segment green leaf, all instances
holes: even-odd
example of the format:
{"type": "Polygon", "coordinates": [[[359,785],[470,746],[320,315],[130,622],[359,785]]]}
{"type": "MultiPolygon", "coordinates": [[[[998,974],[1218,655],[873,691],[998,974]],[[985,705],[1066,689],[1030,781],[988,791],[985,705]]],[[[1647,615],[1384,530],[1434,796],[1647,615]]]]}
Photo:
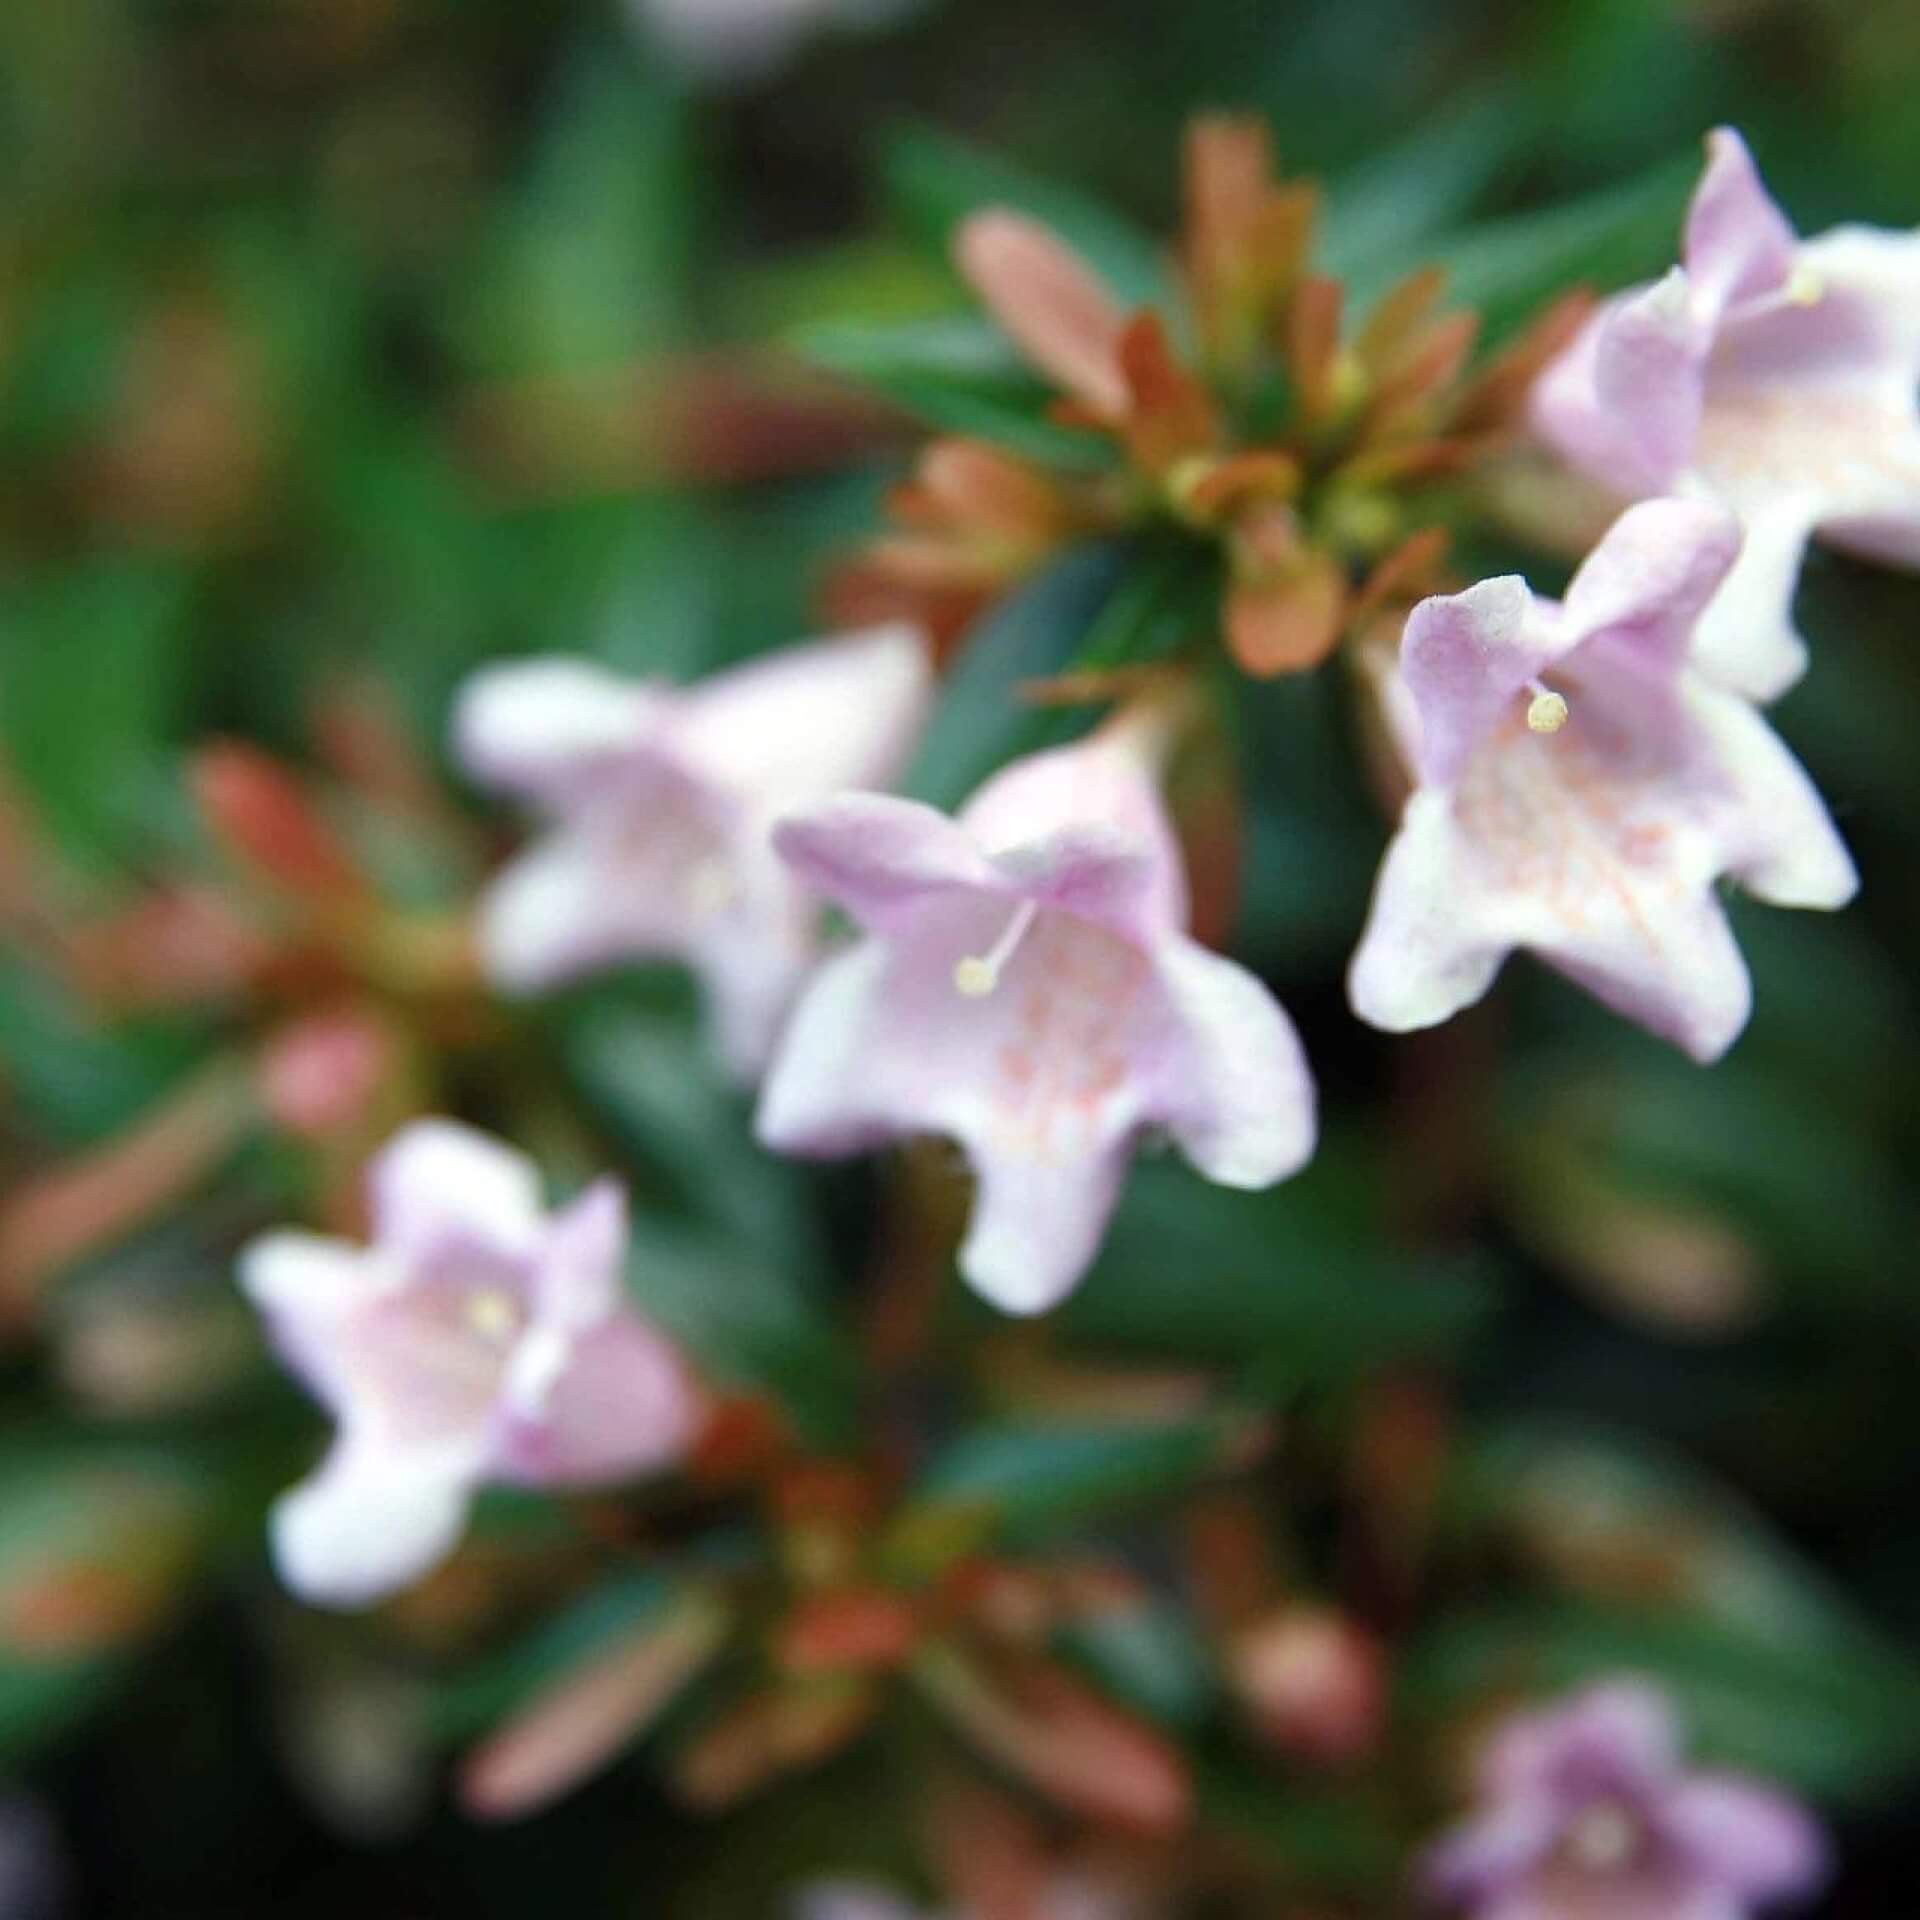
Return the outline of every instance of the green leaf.
{"type": "Polygon", "coordinates": [[[1403,1698],[1414,1713],[1442,1724],[1453,1722],[1495,1693],[1543,1697],[1629,1673],[1652,1680],[1673,1697],[1703,1759],[1773,1779],[1821,1800],[1860,1803],[1881,1798],[1920,1768],[1920,1685],[1911,1673],[1885,1662],[1776,1646],[1736,1636],[1711,1623],[1672,1614],[1533,1610],[1491,1611],[1449,1623],[1415,1646],[1403,1671],[1403,1698]]]}
{"type": "Polygon", "coordinates": [[[1162,247],[1118,215],[1067,186],[1039,177],[998,155],[927,128],[909,126],[890,135],[882,149],[879,172],[892,207],[915,234],[947,258],[954,231],[968,215],[991,206],[1009,207],[1038,219],[1081,256],[1124,305],[1171,307],[1171,285],[1162,247]]]}
{"type": "Polygon", "coordinates": [[[1090,1674],[1102,1690],[1164,1725],[1191,1727],[1203,1720],[1213,1702],[1216,1691],[1209,1653],[1197,1626],[1183,1609],[1167,1601],[1151,1600],[1135,1605],[1117,1605],[1099,1610],[1066,1626],[1058,1637],[1060,1648],[1090,1674]]]}
{"type": "Polygon", "coordinates": [[[976,1518],[985,1534],[1021,1544],[1045,1539],[1112,1511],[1184,1491],[1220,1464],[1243,1425],[1236,1417],[1213,1417],[1148,1424],[1038,1422],[979,1426],[961,1435],[932,1461],[917,1484],[902,1526],[910,1535],[931,1524],[928,1513],[963,1513],[976,1518]]]}
{"type": "Polygon", "coordinates": [[[1136,1351],[1240,1364],[1265,1392],[1340,1383],[1381,1364],[1456,1347],[1484,1316],[1492,1301],[1486,1282],[1465,1269],[1425,1267],[1389,1244],[1382,1230],[1387,1211],[1374,1168],[1337,1143],[1325,1143],[1307,1172],[1264,1194],[1218,1188],[1170,1162],[1137,1166],[1099,1259],[1060,1315],[1064,1330],[1083,1340],[1136,1351]]]}
{"type": "Polygon", "coordinates": [[[48,579],[15,599],[0,617],[0,740],[38,812],[72,857],[105,868],[131,853],[148,830],[156,808],[163,816],[175,802],[172,749],[179,726],[189,663],[185,619],[188,583],[184,573],[159,562],[102,561],[48,579]]]}
{"type": "Polygon", "coordinates": [[[1714,1479],[1641,1438],[1567,1421],[1511,1422],[1483,1435],[1465,1454],[1448,1504],[1449,1527],[1462,1539],[1488,1530],[1564,1596],[1558,1604],[1489,1609],[1436,1630],[1416,1657],[1407,1685],[1419,1710],[1451,1717],[1476,1694],[1505,1689],[1550,1691],[1621,1671],[1645,1673],[1674,1692],[1710,1755],[1779,1777],[1821,1796],[1858,1797],[1880,1791],[1920,1763],[1920,1666],[1855,1613],[1845,1597],[1714,1479]]]}
{"type": "Polygon", "coordinates": [[[1329,183],[1317,261],[1324,270],[1348,281],[1350,299],[1357,303],[1385,289],[1417,263],[1436,237],[1465,215],[1529,141],[1535,116],[1517,93],[1496,90],[1468,99],[1329,183]]]}
{"type": "Polygon", "coordinates": [[[701,174],[692,164],[685,102],[658,75],[642,69],[621,45],[583,47],[567,67],[547,109],[544,134],[532,173],[495,235],[493,267],[479,277],[468,329],[477,356],[496,371],[549,373],[609,366],[677,344],[686,332],[685,303],[701,174]]]}
{"type": "Polygon", "coordinates": [[[1573,285],[1587,283],[1603,290],[1658,273],[1674,259],[1685,202],[1698,174],[1698,158],[1690,153],[1649,171],[1639,179],[1557,207],[1509,216],[1468,229],[1428,251],[1432,259],[1448,270],[1450,296],[1482,311],[1487,338],[1496,340],[1526,320],[1544,302],[1573,285]]]}
{"type": "Polygon", "coordinates": [[[867,387],[938,430],[986,439],[1042,464],[1089,472],[1111,463],[1111,447],[1097,434],[1058,425],[1045,417],[1053,392],[1020,361],[1003,335],[987,321],[969,314],[880,325],[832,323],[801,329],[788,342],[801,357],[867,387]]]}
{"type": "Polygon", "coordinates": [[[1020,683],[1060,673],[1071,661],[1131,560],[1132,550],[1123,543],[1088,543],[1071,551],[1005,600],[972,631],[950,671],[901,791],[949,810],[959,805],[990,773],[1016,755],[1057,743],[1071,732],[1076,721],[1062,710],[1035,710],[1019,700],[1020,683]]]}

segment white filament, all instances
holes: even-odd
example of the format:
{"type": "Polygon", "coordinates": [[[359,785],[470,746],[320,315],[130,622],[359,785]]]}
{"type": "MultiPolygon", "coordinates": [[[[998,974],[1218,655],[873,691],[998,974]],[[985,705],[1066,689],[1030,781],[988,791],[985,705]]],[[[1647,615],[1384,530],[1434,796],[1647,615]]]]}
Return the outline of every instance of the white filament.
{"type": "Polygon", "coordinates": [[[964,956],[955,966],[953,976],[955,988],[964,996],[975,999],[991,994],[997,986],[1003,969],[1016,951],[1034,921],[1038,910],[1035,902],[1027,901],[1017,906],[999,937],[985,954],[964,956]]]}

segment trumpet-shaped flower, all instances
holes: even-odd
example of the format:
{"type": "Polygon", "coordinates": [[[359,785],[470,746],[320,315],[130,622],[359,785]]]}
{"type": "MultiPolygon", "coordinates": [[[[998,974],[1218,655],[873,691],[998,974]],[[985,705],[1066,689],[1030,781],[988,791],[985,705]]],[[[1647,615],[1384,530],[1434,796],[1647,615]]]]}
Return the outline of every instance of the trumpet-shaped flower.
{"type": "Polygon", "coordinates": [[[1694,625],[1736,558],[1740,531],[1720,507],[1666,499],[1628,508],[1582,565],[1562,605],[1538,598],[1515,576],[1419,603],[1404,627],[1398,673],[1387,685],[1388,714],[1417,780],[1386,858],[1348,984],[1356,1012],[1395,1032],[1435,1025],[1482,996],[1512,949],[1535,952],[1605,1001],[1705,1062],[1729,1047],[1749,1013],[1750,982],[1715,889],[1724,874],[1775,905],[1837,908],[1857,884],[1849,857],[1807,776],[1752,704],[1687,665],[1694,625]]]}
{"type": "Polygon", "coordinates": [[[1722,128],[1708,138],[1708,163],[1686,219],[1683,263],[1656,284],[1626,293],[1602,307],[1536,385],[1532,406],[1538,432],[1570,462],[1628,497],[1679,494],[1719,501],[1739,514],[1747,534],[1741,556],[1699,625],[1694,646],[1701,664],[1731,687],[1760,699],[1772,699],[1799,677],[1806,653],[1790,616],[1796,580],[1809,536],[1896,565],[1920,568],[1920,234],[1849,225],[1801,242],[1765,190],[1739,134],[1722,128]]]}
{"type": "Polygon", "coordinates": [[[1662,1694],[1637,1682],[1601,1685],[1552,1710],[1514,1718],[1495,1734],[1482,1763],[1478,1812],[1428,1853],[1422,1877],[1430,1899],[1483,1920],[1742,1920],[1756,1908],[1813,1891],[1825,1873],[1825,1848],[1818,1827],[1798,1805],[1771,1787],[1728,1775],[1682,1770],[1673,1715],[1662,1694]]]}
{"type": "Polygon", "coordinates": [[[903,1133],[934,1132],[956,1139],[975,1171],[978,1190],[959,1265],[975,1288],[1009,1312],[1043,1312],[1075,1284],[1096,1252],[1138,1134],[1164,1127],[1207,1178],[1241,1188],[1271,1185],[1299,1169],[1313,1149],[1315,1103],[1302,1051],[1287,1017],[1255,977],[1186,937],[1185,873],[1156,789],[1151,721],[1121,722],[1084,743],[1035,755],[1001,770],[953,820],[925,804],[851,793],[785,820],[774,839],[794,870],[851,913],[867,937],[824,965],[801,998],[763,1090],[758,1131],[769,1147],[799,1154],[841,1154],[903,1133]]]}
{"type": "Polygon", "coordinates": [[[454,725],[458,754],[476,779],[526,797],[553,825],[498,876],[482,908],[481,942],[488,975],[507,991],[532,991],[625,959],[679,958],[703,979],[718,1051],[736,1077],[750,1080],[762,1067],[795,989],[816,955],[816,905],[771,850],[769,830],[777,814],[850,786],[884,785],[906,758],[924,711],[931,681],[923,642],[913,629],[894,625],[788,649],[683,689],[627,681],[585,660],[549,659],[483,670],[463,691],[454,725]]]}
{"type": "Polygon", "coordinates": [[[602,1180],[557,1214],[543,1213],[536,1168],[515,1150],[451,1121],[423,1120],[404,1129],[370,1165],[372,1243],[366,1248],[298,1231],[269,1232],[243,1251],[239,1274],[285,1362],[335,1415],[336,1441],[316,1473],[280,1500],[272,1520],[276,1561],[287,1584],[310,1601],[346,1607],[367,1605],[425,1573],[455,1545],[470,1499],[481,1484],[592,1485],[665,1467],[684,1453],[699,1420],[699,1396],[674,1347],[627,1302],[619,1275],[626,1247],[625,1201],[616,1183],[602,1180]]]}

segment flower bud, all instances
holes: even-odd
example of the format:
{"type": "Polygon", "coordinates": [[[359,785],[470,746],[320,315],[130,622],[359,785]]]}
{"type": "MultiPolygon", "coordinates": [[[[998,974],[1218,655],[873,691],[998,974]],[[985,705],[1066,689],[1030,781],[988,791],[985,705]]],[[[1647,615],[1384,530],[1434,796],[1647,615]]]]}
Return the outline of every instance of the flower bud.
{"type": "Polygon", "coordinates": [[[1385,1700],[1385,1676],[1381,1647],[1371,1635],[1331,1609],[1291,1605],[1248,1628],[1238,1639],[1232,1654],[1232,1683],[1268,1741],[1282,1750],[1317,1765],[1343,1767],[1369,1754],[1380,1736],[1385,1700]]]}

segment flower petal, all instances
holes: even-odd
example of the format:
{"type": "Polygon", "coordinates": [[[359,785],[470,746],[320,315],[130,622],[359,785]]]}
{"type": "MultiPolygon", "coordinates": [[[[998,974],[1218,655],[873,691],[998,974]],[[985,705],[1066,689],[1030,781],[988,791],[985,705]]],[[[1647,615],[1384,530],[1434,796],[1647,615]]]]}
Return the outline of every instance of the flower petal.
{"type": "Polygon", "coordinates": [[[1412,795],[1377,878],[1369,916],[1348,971],[1348,1000],[1358,1017],[1386,1032],[1404,1033],[1438,1025],[1486,995],[1509,949],[1504,930],[1492,916],[1474,914],[1468,890],[1474,869],[1470,850],[1457,832],[1445,794],[1426,790],[1412,795]]]}
{"type": "Polygon", "coordinates": [[[924,719],[933,686],[929,651],[925,637],[912,625],[895,623],[783,648],[690,686],[679,697],[671,735],[688,760],[752,798],[761,810],[773,810],[849,788],[876,788],[889,782],[904,764],[924,719]]]}
{"type": "Polygon", "coordinates": [[[1726,1775],[1702,1774],[1690,1777],[1674,1789],[1662,1807],[1661,1827],[1702,1874],[1754,1902],[1796,1897],[1814,1891],[1828,1872],[1828,1849],[1821,1828],[1803,1807],[1776,1789],[1726,1775]]]}
{"type": "Polygon", "coordinates": [[[1502,576],[1481,582],[1459,594],[1429,597],[1414,607],[1407,620],[1401,646],[1401,676],[1420,716],[1419,769],[1423,782],[1443,786],[1458,777],[1481,738],[1525,686],[1563,649],[1559,638],[1537,614],[1533,596],[1520,576],[1502,576]]]}
{"type": "Polygon", "coordinates": [[[1771,294],[1786,281],[1793,267],[1797,238],[1791,225],[1765,190],[1747,145],[1737,131],[1721,126],[1707,136],[1708,164],[1693,196],[1686,220],[1683,249],[1687,272],[1698,294],[1716,314],[1733,304],[1771,294]]]}
{"type": "Polygon", "coordinates": [[[975,1150],[968,1154],[976,1175],[976,1190],[968,1230],[957,1255],[960,1272],[977,1291],[1008,1314],[1035,1315],[1051,1309],[1078,1283],[1095,1256],[1118,1198],[1130,1155],[1123,1142],[1060,1161],[975,1150]]]}
{"type": "Polygon", "coordinates": [[[1196,1168],[1211,1182],[1241,1188],[1269,1187],[1299,1171],[1311,1157],[1316,1139],[1315,1087],[1298,1037],[1283,1009],[1260,981],[1242,967],[1185,939],[1168,940],[1155,955],[1156,975],[1171,1009],[1175,1039],[1167,1054],[1156,1112],[1196,1168]]]}
{"type": "Polygon", "coordinates": [[[533,1251],[542,1223],[539,1173],[527,1156],[476,1130],[445,1119],[425,1119],[408,1124],[370,1163],[368,1179],[375,1237],[382,1247],[406,1256],[431,1255],[449,1243],[477,1243],[497,1254],[516,1257],[533,1251]]]}
{"type": "Polygon", "coordinates": [[[635,749],[657,738],[670,710],[670,697],[658,689],[628,681],[585,659],[549,658],[482,669],[463,685],[456,704],[453,729],[454,753],[468,773],[485,784],[523,793],[557,808],[573,805],[613,773],[635,749]]]}
{"type": "Polygon", "coordinates": [[[337,1411],[344,1393],[337,1340],[341,1322],[393,1286],[396,1276],[392,1262],[342,1241],[296,1230],[279,1230],[258,1237],[242,1250],[236,1267],[240,1285],[266,1319],[276,1352],[317,1398],[337,1411]]]}
{"type": "Polygon", "coordinates": [[[1663,280],[1602,309],[1591,362],[1595,405],[1615,423],[1615,439],[1602,478],[1634,494],[1670,492],[1689,464],[1704,407],[1707,359],[1712,342],[1710,322],[1702,318],[1700,301],[1684,270],[1675,267],[1663,280]]]}
{"type": "Polygon", "coordinates": [[[1726,578],[1741,548],[1740,522],[1724,508],[1705,501],[1656,498],[1630,507],[1616,520],[1577,571],[1566,594],[1562,616],[1580,645],[1599,644],[1646,673],[1669,678],[1687,656],[1699,616],[1726,578]]]}
{"type": "Polygon", "coordinates": [[[1776,699],[1800,678],[1807,664],[1807,649],[1792,620],[1792,606],[1815,511],[1812,500],[1796,496],[1744,513],[1741,551],[1694,631],[1691,659],[1702,673],[1729,690],[1762,703],[1776,699]]]}
{"type": "Polygon", "coordinates": [[[1449,1905],[1478,1906],[1520,1883],[1543,1863],[1558,1842],[1566,1811],[1550,1796],[1521,1793],[1458,1825],[1427,1850],[1419,1865],[1419,1884],[1429,1900],[1449,1905]]]}
{"type": "Polygon", "coordinates": [[[890,967],[887,951],[877,941],[865,941],[820,966],[796,1007],[762,1087],[755,1123],[756,1138],[768,1149],[783,1154],[829,1157],[856,1152],[916,1125],[911,1089],[896,1072],[901,1063],[884,1056],[875,1044],[890,967]]]}
{"type": "Polygon", "coordinates": [[[312,1604],[345,1609],[369,1606],[425,1574],[454,1547],[463,1525],[473,1482],[472,1472],[447,1457],[378,1451],[342,1439],[314,1475],[277,1501],[272,1518],[273,1549],[280,1576],[289,1588],[312,1604]]]}
{"type": "Polygon", "coordinates": [[[636,1312],[625,1306],[591,1326],[568,1333],[552,1325],[536,1327],[517,1350],[506,1384],[507,1417],[498,1441],[494,1468],[506,1478],[533,1485],[581,1485],[602,1483],[660,1469],[680,1460],[693,1440],[700,1416],[701,1399],[675,1347],[636,1312]]]}
{"type": "Polygon", "coordinates": [[[1039,892],[1112,925],[1116,932],[1145,941],[1164,931],[1185,929],[1188,907],[1183,867],[1161,796],[1153,741],[1116,726],[1070,745],[1025,756],[1003,768],[977,790],[958,816],[958,823],[1002,870],[1028,875],[1039,892]],[[1100,877],[1079,867],[1083,859],[1099,867],[1115,854],[1123,861],[1136,854],[1146,863],[1122,885],[1116,872],[1100,877]]]}
{"type": "Polygon", "coordinates": [[[1488,1748],[1483,1762],[1482,1789],[1490,1800],[1505,1801],[1543,1793],[1563,1801],[1622,1791],[1633,1797],[1671,1780],[1679,1766],[1679,1733],[1673,1710],[1661,1690],[1637,1680],[1617,1680],[1594,1685],[1560,1705],[1512,1720],[1488,1748]]]}
{"type": "Polygon", "coordinates": [[[773,843],[779,855],[804,881],[871,929],[884,929],[911,915],[930,894],[997,886],[998,876],[967,834],[939,810],[923,803],[878,794],[848,793],[785,817],[774,830],[773,843]]]}
{"type": "Polygon", "coordinates": [[[628,1246],[629,1227],[626,1191],[618,1180],[608,1176],[595,1181],[550,1219],[533,1281],[533,1311],[536,1321],[569,1332],[580,1331],[607,1317],[625,1302],[620,1277],[628,1246]]]}

